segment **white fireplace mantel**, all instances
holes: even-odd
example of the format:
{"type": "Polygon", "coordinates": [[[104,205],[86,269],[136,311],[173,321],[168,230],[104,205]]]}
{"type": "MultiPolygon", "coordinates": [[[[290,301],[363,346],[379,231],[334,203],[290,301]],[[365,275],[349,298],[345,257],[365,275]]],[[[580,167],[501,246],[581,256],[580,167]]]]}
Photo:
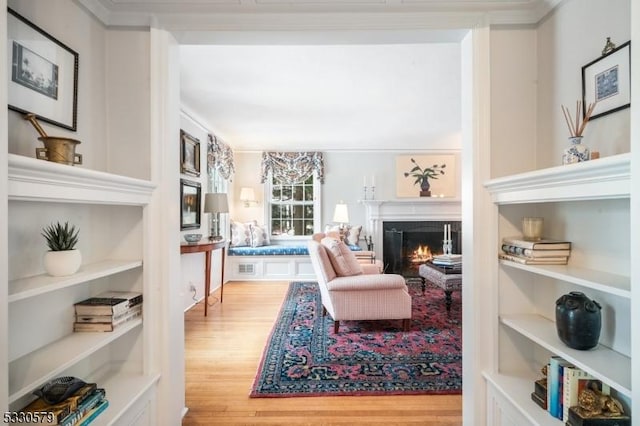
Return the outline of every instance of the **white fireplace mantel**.
{"type": "Polygon", "coordinates": [[[382,250],[383,222],[388,221],[461,221],[461,200],[457,198],[426,197],[421,199],[389,200],[359,200],[365,207],[367,220],[377,256],[382,259],[382,250]]]}

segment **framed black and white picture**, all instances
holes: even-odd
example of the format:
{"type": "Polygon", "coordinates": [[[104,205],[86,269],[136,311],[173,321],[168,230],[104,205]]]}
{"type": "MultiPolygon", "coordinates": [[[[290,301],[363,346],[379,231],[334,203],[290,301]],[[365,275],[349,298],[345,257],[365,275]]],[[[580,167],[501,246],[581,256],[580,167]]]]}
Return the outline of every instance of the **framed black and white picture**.
{"type": "Polygon", "coordinates": [[[181,225],[181,230],[196,228],[199,228],[201,223],[201,183],[183,179],[181,179],[180,192],[181,211],[180,215],[181,225]]]}
{"type": "Polygon", "coordinates": [[[181,173],[188,174],[194,176],[200,176],[200,141],[186,132],[182,130],[180,131],[181,147],[181,173]]]}
{"type": "Polygon", "coordinates": [[[77,127],[78,54],[74,51],[11,9],[8,9],[7,20],[7,52],[10,57],[8,75],[8,107],[12,110],[25,114],[34,113],[38,119],[60,127],[75,131],[77,127]]]}
{"type": "Polygon", "coordinates": [[[582,73],[583,105],[588,105],[593,102],[597,102],[591,117],[593,119],[630,107],[630,83],[630,40],[610,52],[583,66],[582,73]]]}

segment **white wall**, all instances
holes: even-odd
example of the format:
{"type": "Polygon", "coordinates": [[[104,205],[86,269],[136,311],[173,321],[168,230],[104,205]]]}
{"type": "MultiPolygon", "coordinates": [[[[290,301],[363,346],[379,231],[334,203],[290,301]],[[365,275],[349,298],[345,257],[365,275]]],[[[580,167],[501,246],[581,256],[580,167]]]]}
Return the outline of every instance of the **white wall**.
{"type": "MultiPolygon", "coordinates": [[[[347,203],[351,225],[363,225],[363,230],[368,235],[371,231],[365,221],[365,206],[358,202],[364,198],[363,184],[365,177],[369,187],[374,175],[376,185],[375,194],[377,200],[396,200],[396,156],[409,154],[448,153],[455,154],[457,159],[456,182],[459,195],[461,169],[460,156],[460,139],[458,134],[449,151],[426,151],[420,148],[410,152],[402,151],[332,151],[324,152],[325,174],[325,182],[322,186],[322,225],[332,224],[335,205],[341,200],[347,203]]],[[[265,223],[264,209],[263,186],[260,181],[261,152],[235,152],[236,176],[234,180],[234,188],[230,193],[230,217],[238,221],[256,220],[260,223],[265,223]],[[259,205],[246,208],[239,202],[239,193],[242,186],[250,186],[254,188],[259,205]]],[[[372,195],[368,192],[369,200],[372,195]]]]}
{"type": "MultiPolygon", "coordinates": [[[[58,136],[76,139],[82,143],[76,147],[76,153],[83,154],[83,165],[74,167],[84,167],[103,171],[107,169],[106,126],[106,44],[107,36],[104,26],[92,18],[88,18],[87,14],[74,3],[67,0],[53,0],[45,2],[34,0],[10,0],[7,5],[79,54],[78,89],[78,120],[77,133],[41,122],[42,127],[49,136],[58,136]]],[[[9,115],[8,137],[9,153],[35,157],[35,148],[45,146],[36,138],[39,136],[31,124],[24,120],[20,114],[10,110],[9,115]]]]}
{"type": "MultiPolygon", "coordinates": [[[[541,23],[537,32],[538,60],[538,144],[537,161],[538,167],[556,166],[562,164],[562,151],[567,146],[569,133],[561,111],[561,105],[575,106],[576,101],[582,98],[581,73],[582,66],[599,57],[608,37],[618,45],[630,40],[630,0],[571,0],[564,3],[541,23]]],[[[600,152],[601,157],[627,152],[630,150],[629,118],[630,110],[626,109],[596,119],[588,123],[584,135],[583,142],[592,149],[600,152]]]]}
{"type": "Polygon", "coordinates": [[[537,134],[536,109],[537,74],[536,31],[532,28],[496,27],[491,29],[490,35],[491,97],[491,178],[536,169],[536,138],[537,134]]]}

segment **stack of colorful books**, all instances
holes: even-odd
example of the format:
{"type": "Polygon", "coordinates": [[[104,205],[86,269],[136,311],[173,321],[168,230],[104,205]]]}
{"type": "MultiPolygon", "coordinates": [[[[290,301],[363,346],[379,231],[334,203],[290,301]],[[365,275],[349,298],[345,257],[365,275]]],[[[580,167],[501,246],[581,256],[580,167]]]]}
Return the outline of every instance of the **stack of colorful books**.
{"type": "Polygon", "coordinates": [[[141,316],[142,314],[142,294],[135,292],[124,292],[113,291],[103,293],[74,304],[75,314],[74,331],[103,332],[110,332],[119,326],[141,316]]]}
{"type": "Polygon", "coordinates": [[[53,424],[67,426],[84,426],[88,425],[92,422],[108,407],[109,403],[106,397],[105,389],[97,387],[97,383],[85,383],[82,387],[70,396],[60,402],[50,403],[45,400],[46,396],[40,397],[29,404],[20,411],[20,416],[25,419],[29,419],[28,423],[40,423],[53,424]]]}
{"type": "Polygon", "coordinates": [[[571,252],[571,243],[567,241],[548,239],[544,239],[536,241],[529,241],[516,237],[505,237],[502,241],[501,251],[498,258],[522,264],[553,265],[566,265],[571,252]]]}
{"type": "MultiPolygon", "coordinates": [[[[612,393],[610,387],[583,370],[573,365],[559,356],[552,356],[547,365],[546,385],[543,390],[541,384],[545,379],[536,381],[535,390],[532,397],[539,405],[547,410],[552,417],[562,420],[563,424],[574,426],[587,424],[581,420],[579,404],[579,397],[582,392],[588,389],[594,391],[594,395],[599,395],[604,399],[612,393]],[[546,402],[539,401],[543,396],[546,391],[546,402]]],[[[592,417],[590,424],[614,424],[618,426],[630,426],[630,417],[621,414],[604,420],[599,416],[592,417]]]]}

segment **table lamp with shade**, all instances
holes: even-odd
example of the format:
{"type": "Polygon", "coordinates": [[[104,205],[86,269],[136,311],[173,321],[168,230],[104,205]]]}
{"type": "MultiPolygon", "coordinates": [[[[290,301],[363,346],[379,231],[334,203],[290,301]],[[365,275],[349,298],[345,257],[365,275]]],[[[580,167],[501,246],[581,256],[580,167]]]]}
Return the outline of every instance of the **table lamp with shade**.
{"type": "Polygon", "coordinates": [[[336,206],[334,212],[333,222],[339,224],[340,240],[344,240],[344,232],[345,224],[349,222],[349,218],[347,205],[341,200],[336,206]]]}
{"type": "Polygon", "coordinates": [[[244,207],[250,207],[252,203],[256,203],[256,198],[255,193],[253,188],[249,187],[242,187],[240,193],[240,201],[242,201],[244,205],[244,207]]]}
{"type": "Polygon", "coordinates": [[[210,230],[209,241],[218,241],[223,239],[220,232],[220,214],[229,212],[227,193],[208,193],[205,194],[204,207],[204,213],[212,213],[213,222],[213,226],[210,226],[210,230]]]}

